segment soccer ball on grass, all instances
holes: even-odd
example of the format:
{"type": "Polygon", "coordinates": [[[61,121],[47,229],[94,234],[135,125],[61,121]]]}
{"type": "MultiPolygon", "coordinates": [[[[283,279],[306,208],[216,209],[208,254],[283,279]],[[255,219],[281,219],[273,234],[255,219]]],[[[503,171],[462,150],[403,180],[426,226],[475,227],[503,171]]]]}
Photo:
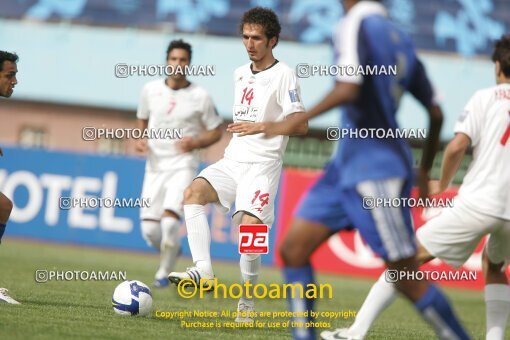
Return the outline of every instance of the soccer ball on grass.
{"type": "Polygon", "coordinates": [[[117,286],[113,294],[112,301],[113,308],[116,313],[122,315],[139,315],[144,316],[149,314],[152,306],[152,296],[151,291],[148,286],[141,282],[136,280],[129,280],[121,283],[117,286]]]}

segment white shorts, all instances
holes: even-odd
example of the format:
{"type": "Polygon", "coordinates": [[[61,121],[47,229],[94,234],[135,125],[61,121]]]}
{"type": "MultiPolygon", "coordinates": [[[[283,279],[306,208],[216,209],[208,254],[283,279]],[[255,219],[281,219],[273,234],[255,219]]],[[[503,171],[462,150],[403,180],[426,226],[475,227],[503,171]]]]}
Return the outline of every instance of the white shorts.
{"type": "Polygon", "coordinates": [[[485,235],[489,234],[490,236],[485,246],[488,255],[491,262],[498,264],[510,260],[510,221],[501,219],[480,213],[468,207],[458,199],[455,199],[453,208],[446,208],[442,210],[440,214],[428,221],[427,223],[417,230],[417,238],[420,244],[432,255],[452,266],[459,267],[463,265],[472,254],[479,243],[485,235]]]}
{"type": "Polygon", "coordinates": [[[269,226],[274,222],[274,203],[279,183],[282,165],[282,161],[277,161],[258,163],[243,163],[224,158],[204,169],[196,178],[201,177],[208,181],[216,191],[221,205],[222,210],[224,213],[228,212],[233,203],[235,203],[235,213],[243,211],[253,215],[269,226]]]}
{"type": "Polygon", "coordinates": [[[196,174],[196,169],[192,168],[183,168],[178,170],[153,172],[146,170],[143,184],[142,195],[143,198],[150,198],[150,207],[142,207],[140,210],[140,219],[151,219],[160,220],[163,214],[164,210],[169,210],[174,212],[181,217],[183,216],[183,194],[185,189],[190,185],[196,174]]]}

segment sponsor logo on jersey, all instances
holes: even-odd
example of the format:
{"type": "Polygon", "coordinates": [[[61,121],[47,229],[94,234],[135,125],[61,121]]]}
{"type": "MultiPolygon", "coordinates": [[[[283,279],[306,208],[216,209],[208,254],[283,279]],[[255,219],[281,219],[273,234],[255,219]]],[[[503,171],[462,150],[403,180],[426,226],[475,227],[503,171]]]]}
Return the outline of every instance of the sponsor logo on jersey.
{"type": "Polygon", "coordinates": [[[258,114],[259,112],[259,108],[257,107],[252,107],[244,105],[234,105],[234,121],[244,121],[255,122],[258,114]]]}

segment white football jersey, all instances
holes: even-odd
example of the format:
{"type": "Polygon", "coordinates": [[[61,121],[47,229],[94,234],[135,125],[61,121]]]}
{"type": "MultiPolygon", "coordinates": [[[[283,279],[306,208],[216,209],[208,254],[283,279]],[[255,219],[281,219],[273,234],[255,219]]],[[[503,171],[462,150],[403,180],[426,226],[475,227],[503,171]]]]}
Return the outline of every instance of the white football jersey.
{"type": "MultiPolygon", "coordinates": [[[[212,100],[206,90],[192,83],[186,88],[174,90],[167,86],[164,79],[159,79],[148,83],[143,88],[140,102],[137,113],[137,119],[148,120],[148,129],[176,129],[182,131],[182,137],[197,137],[203,130],[211,130],[219,126],[222,122],[216,111],[212,100]]],[[[148,139],[149,152],[147,159],[146,170],[159,171],[171,170],[186,167],[198,167],[199,161],[198,150],[182,154],[176,146],[179,139],[162,139],[148,139]]]]}
{"type": "MultiPolygon", "coordinates": [[[[305,110],[301,100],[300,88],[294,71],[282,62],[278,62],[266,70],[258,72],[251,72],[251,62],[238,68],[234,71],[235,95],[233,110],[233,122],[273,122],[283,120],[287,115],[305,110]]],[[[225,151],[225,157],[240,162],[263,162],[282,159],[288,140],[288,136],[278,136],[267,138],[262,134],[251,135],[240,137],[235,133],[225,151]]]]}
{"type": "Polygon", "coordinates": [[[473,148],[473,158],[467,173],[459,190],[459,198],[474,210],[492,216],[510,220],[510,84],[500,84],[500,85],[477,91],[467,104],[455,127],[455,133],[463,133],[470,137],[473,148]]]}

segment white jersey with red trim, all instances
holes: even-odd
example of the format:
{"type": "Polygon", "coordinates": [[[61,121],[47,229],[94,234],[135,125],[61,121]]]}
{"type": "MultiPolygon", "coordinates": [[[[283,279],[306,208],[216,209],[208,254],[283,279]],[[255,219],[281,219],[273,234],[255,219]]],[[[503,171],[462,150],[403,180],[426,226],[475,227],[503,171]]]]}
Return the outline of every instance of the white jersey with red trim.
{"type": "MultiPolygon", "coordinates": [[[[235,70],[234,74],[235,90],[235,98],[233,108],[233,122],[271,122],[280,121],[292,113],[301,112],[305,110],[301,100],[300,88],[294,71],[284,63],[277,61],[274,65],[263,71],[253,72],[251,68],[251,63],[242,66],[235,70]]],[[[235,133],[225,152],[225,157],[240,162],[263,162],[282,159],[288,140],[288,136],[275,136],[267,139],[264,134],[259,134],[240,137],[235,133]]]]}
{"type": "Polygon", "coordinates": [[[500,84],[500,85],[477,91],[467,104],[455,127],[455,133],[464,133],[470,138],[473,149],[473,158],[467,173],[459,190],[459,198],[472,209],[485,214],[504,219],[510,220],[510,84],[500,84]]]}
{"type": "MultiPolygon", "coordinates": [[[[222,119],[218,116],[211,98],[205,89],[192,83],[187,87],[175,90],[167,86],[164,79],[148,82],[143,88],[140,102],[137,113],[138,119],[148,120],[148,129],[169,129],[182,133],[182,137],[197,137],[203,130],[211,130],[217,127],[222,123],[222,119]]],[[[149,139],[148,144],[149,148],[146,169],[153,171],[163,171],[189,167],[198,167],[199,161],[198,150],[182,154],[175,146],[179,139],[162,139],[149,139]]]]}

